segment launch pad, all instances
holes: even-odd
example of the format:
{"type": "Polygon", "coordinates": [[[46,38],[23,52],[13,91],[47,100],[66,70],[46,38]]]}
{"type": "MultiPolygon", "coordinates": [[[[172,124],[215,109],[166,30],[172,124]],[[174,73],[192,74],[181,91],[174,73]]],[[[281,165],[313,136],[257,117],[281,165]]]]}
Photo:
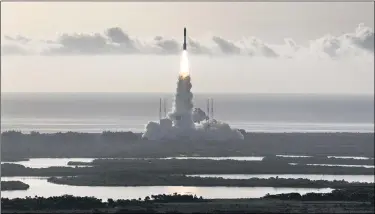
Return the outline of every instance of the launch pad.
{"type": "Polygon", "coordinates": [[[236,129],[233,129],[227,124],[213,119],[213,99],[207,100],[207,113],[198,108],[194,109],[192,88],[187,48],[187,31],[184,27],[184,34],[182,52],[176,92],[174,98],[172,110],[167,115],[166,110],[166,102],[164,99],[164,118],[161,117],[162,101],[160,98],[159,122],[149,122],[142,137],[151,140],[167,140],[181,138],[193,140],[201,139],[208,140],[243,140],[244,137],[240,131],[236,129]]]}

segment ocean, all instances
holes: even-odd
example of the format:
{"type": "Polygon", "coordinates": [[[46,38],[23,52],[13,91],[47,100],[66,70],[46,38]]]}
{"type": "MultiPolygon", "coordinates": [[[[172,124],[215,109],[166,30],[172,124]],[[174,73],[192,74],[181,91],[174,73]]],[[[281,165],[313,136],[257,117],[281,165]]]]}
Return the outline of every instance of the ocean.
{"type": "MultiPolygon", "coordinates": [[[[36,131],[43,133],[48,133],[72,131],[81,132],[126,131],[143,132],[145,125],[150,121],[157,121],[159,117],[159,98],[167,98],[167,110],[172,109],[173,94],[149,93],[1,93],[1,131],[14,130],[25,132],[36,131]]],[[[374,97],[370,95],[357,96],[347,95],[319,95],[275,94],[194,94],[194,106],[206,111],[206,98],[214,98],[214,118],[227,123],[234,128],[239,128],[254,132],[374,132],[374,97]]]]}

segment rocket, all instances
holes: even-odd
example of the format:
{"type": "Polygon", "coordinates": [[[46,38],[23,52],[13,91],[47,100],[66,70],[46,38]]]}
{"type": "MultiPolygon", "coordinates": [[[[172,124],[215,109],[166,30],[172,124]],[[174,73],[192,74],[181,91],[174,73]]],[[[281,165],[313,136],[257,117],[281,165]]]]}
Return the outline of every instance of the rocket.
{"type": "Polygon", "coordinates": [[[183,50],[186,50],[187,48],[186,37],[187,31],[186,33],[186,28],[184,28],[184,37],[183,50]]]}

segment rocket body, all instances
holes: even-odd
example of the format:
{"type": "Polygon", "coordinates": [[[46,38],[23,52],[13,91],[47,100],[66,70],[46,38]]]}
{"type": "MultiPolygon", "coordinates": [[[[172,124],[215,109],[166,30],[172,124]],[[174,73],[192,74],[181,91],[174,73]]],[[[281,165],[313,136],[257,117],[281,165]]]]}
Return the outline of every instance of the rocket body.
{"type": "Polygon", "coordinates": [[[186,33],[186,28],[184,28],[184,37],[183,50],[187,50],[186,37],[187,31],[186,33]]]}

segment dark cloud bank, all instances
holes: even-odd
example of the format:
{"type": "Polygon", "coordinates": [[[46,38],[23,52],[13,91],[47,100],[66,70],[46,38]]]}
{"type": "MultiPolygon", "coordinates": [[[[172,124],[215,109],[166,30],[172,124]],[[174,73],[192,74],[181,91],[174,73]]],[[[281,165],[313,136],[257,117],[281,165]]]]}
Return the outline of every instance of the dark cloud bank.
{"type": "MultiPolygon", "coordinates": [[[[179,54],[182,46],[181,41],[171,38],[156,36],[151,40],[147,41],[132,37],[122,29],[118,27],[114,27],[106,30],[102,33],[88,34],[64,34],[59,36],[57,40],[39,41],[35,41],[23,35],[13,36],[6,36],[2,39],[1,52],[2,55],[85,55],[132,54],[156,54],[160,55],[179,54]]],[[[327,35],[312,41],[308,47],[302,47],[298,45],[291,39],[285,39],[285,44],[279,45],[268,44],[256,38],[249,38],[238,41],[231,41],[219,36],[213,36],[209,42],[203,42],[192,38],[188,38],[189,53],[199,55],[238,55],[257,56],[271,58],[276,58],[285,55],[282,50],[286,50],[289,54],[295,54],[303,50],[310,53],[313,52],[332,57],[350,53],[356,55],[360,52],[374,54],[374,30],[359,23],[354,32],[348,33],[338,36],[327,35]]]]}

